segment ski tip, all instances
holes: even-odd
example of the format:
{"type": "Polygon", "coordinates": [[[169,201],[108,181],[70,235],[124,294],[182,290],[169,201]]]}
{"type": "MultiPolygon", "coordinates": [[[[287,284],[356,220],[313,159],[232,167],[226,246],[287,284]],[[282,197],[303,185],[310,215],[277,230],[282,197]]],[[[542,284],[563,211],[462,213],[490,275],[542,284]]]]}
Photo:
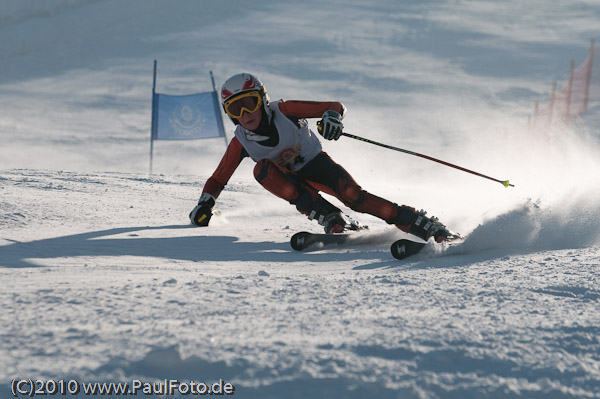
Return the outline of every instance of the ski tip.
{"type": "Polygon", "coordinates": [[[405,239],[401,239],[394,242],[390,247],[391,253],[393,257],[399,260],[405,259],[407,257],[417,254],[420,250],[424,248],[426,244],[425,242],[416,242],[411,240],[405,239]]]}
{"type": "Polygon", "coordinates": [[[300,232],[296,233],[292,236],[290,240],[290,244],[293,249],[297,251],[301,251],[307,247],[308,245],[308,237],[311,236],[311,233],[303,231],[304,232],[300,232]]]}

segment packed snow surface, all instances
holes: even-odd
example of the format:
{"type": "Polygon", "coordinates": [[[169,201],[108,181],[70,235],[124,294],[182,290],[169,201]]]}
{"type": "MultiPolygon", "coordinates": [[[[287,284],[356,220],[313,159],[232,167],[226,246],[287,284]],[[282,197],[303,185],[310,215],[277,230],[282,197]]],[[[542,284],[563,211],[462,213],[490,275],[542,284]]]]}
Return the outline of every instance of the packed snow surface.
{"type": "Polygon", "coordinates": [[[599,249],[582,233],[579,242],[568,233],[547,246],[543,239],[546,229],[561,236],[555,219],[530,203],[479,226],[463,244],[442,256],[433,244],[413,259],[398,263],[389,253],[389,244],[401,235],[381,225],[363,234],[375,239],[352,246],[298,253],[291,250],[287,241],[296,229],[315,229],[308,221],[272,200],[252,181],[240,179],[227,190],[211,228],[190,228],[185,221],[189,193],[202,187],[195,177],[152,176],[118,173],[79,173],[48,171],[12,170],[1,173],[3,214],[0,279],[3,310],[0,370],[4,381],[23,376],[41,378],[75,378],[85,381],[123,381],[173,378],[212,381],[220,379],[233,383],[239,397],[552,397],[597,397],[600,377],[599,249]],[[243,205],[249,198],[265,204],[263,209],[249,209],[243,205]]]}
{"type": "MultiPolygon", "coordinates": [[[[241,2],[62,0],[41,3],[0,0],[0,141],[0,399],[10,398],[18,380],[147,383],[158,389],[163,381],[231,384],[238,398],[600,398],[600,147],[593,113],[574,124],[535,131],[527,129],[527,116],[536,100],[545,101],[552,79],[565,79],[570,59],[584,60],[591,37],[598,36],[599,8],[597,2],[543,1],[369,1],[241,2]],[[348,132],[439,158],[515,184],[509,188],[441,165],[345,138],[322,145],[366,190],[399,203],[422,208],[468,238],[454,247],[430,243],[416,256],[399,262],[390,255],[389,245],[405,234],[375,218],[345,210],[370,229],[357,234],[352,244],[294,252],[288,238],[302,230],[317,232],[322,228],[264,190],[252,177],[252,162],[246,159],[220,196],[209,228],[190,227],[188,215],[224,151],[224,140],[154,143],[154,173],[148,173],[152,60],[159,64],[157,91],[174,94],[212,90],[208,73],[212,69],[218,85],[231,74],[249,70],[264,81],[272,99],[340,100],[349,107],[344,123],[348,132]]],[[[81,392],[60,397],[94,397],[81,392]]],[[[226,120],[229,140],[233,125],[226,120]]]]}

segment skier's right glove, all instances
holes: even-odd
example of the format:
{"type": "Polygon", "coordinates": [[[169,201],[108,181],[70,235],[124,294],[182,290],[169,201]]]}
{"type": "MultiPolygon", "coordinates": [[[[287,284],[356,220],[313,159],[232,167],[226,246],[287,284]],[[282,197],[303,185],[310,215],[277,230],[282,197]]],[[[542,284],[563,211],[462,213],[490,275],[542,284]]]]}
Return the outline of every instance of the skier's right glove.
{"type": "Polygon", "coordinates": [[[211,195],[207,193],[203,193],[200,198],[197,206],[190,212],[189,216],[191,223],[197,226],[208,226],[210,220],[212,216],[212,209],[215,204],[215,198],[211,195]]]}
{"type": "Polygon", "coordinates": [[[327,140],[338,140],[342,133],[343,125],[341,121],[342,119],[342,114],[332,110],[328,110],[324,112],[321,120],[317,124],[317,129],[320,134],[327,140]]]}

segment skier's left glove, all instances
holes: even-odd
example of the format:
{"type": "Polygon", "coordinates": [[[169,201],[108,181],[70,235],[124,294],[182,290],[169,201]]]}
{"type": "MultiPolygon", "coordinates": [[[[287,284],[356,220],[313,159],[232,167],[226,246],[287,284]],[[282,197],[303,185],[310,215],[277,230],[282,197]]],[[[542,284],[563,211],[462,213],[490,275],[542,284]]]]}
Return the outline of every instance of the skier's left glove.
{"type": "Polygon", "coordinates": [[[328,110],[324,112],[321,120],[317,124],[317,129],[320,134],[327,140],[338,140],[342,133],[343,125],[341,121],[342,119],[342,114],[332,110],[328,110]]]}
{"type": "Polygon", "coordinates": [[[203,193],[200,198],[197,206],[190,212],[189,216],[191,223],[197,226],[208,226],[210,220],[212,216],[212,209],[215,204],[215,198],[211,195],[207,193],[203,193]]]}

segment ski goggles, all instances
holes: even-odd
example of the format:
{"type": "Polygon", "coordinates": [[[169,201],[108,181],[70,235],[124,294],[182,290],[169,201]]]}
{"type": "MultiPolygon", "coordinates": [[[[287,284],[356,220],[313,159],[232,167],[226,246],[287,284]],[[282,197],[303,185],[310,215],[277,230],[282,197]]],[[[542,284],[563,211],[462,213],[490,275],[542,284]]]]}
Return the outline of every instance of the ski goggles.
{"type": "Polygon", "coordinates": [[[252,91],[243,93],[228,100],[224,102],[224,109],[227,114],[232,118],[238,119],[242,116],[244,112],[252,113],[257,111],[262,104],[262,97],[260,93],[256,91],[252,91]]]}

